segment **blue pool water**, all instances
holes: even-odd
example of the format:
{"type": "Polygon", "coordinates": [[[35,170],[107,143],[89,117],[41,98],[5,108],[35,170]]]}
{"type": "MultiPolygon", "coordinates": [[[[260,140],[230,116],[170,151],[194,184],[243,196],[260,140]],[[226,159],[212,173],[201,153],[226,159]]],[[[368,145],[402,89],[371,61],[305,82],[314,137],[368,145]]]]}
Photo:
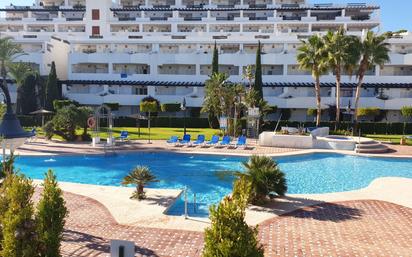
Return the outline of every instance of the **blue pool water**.
{"type": "MultiPolygon", "coordinates": [[[[60,181],[101,185],[119,186],[122,179],[135,165],[148,165],[161,182],[153,183],[148,187],[180,189],[188,186],[189,214],[195,216],[205,216],[208,212],[208,206],[219,202],[223,197],[231,192],[232,184],[234,178],[232,172],[242,170],[241,162],[248,159],[240,157],[179,154],[171,153],[129,153],[110,157],[100,156],[67,156],[45,157],[17,157],[16,166],[21,172],[34,179],[42,179],[44,174],[49,168],[54,170],[60,181]],[[194,211],[193,198],[193,193],[196,193],[197,207],[194,211]]],[[[403,177],[412,178],[412,159],[371,158],[334,154],[312,154],[306,155],[275,158],[286,175],[288,186],[288,193],[317,193],[338,192],[359,189],[367,186],[375,179],[381,177],[403,177]]],[[[170,215],[181,215],[183,211],[183,202],[180,198],[169,210],[170,215]]]]}

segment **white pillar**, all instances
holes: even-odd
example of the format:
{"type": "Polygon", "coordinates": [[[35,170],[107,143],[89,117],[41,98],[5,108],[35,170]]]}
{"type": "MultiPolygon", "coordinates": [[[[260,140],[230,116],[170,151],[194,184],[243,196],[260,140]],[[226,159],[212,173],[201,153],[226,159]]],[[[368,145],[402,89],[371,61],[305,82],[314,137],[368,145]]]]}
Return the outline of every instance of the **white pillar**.
{"type": "Polygon", "coordinates": [[[211,17],[211,12],[209,9],[207,12],[207,18],[210,19],[211,17]]]}
{"type": "Polygon", "coordinates": [[[196,64],[195,66],[196,72],[195,70],[196,75],[200,75],[200,64],[196,64]]]}
{"type": "Polygon", "coordinates": [[[378,65],[376,65],[375,68],[375,76],[380,76],[381,67],[378,65]]]}
{"type": "Polygon", "coordinates": [[[342,17],[345,17],[346,15],[346,10],[344,9],[342,9],[341,14],[342,17]]]}
{"type": "Polygon", "coordinates": [[[283,64],[283,74],[284,76],[289,74],[287,74],[288,72],[288,65],[287,64],[283,64]]]}
{"type": "Polygon", "coordinates": [[[311,17],[311,10],[308,10],[307,13],[307,17],[311,17]]]}
{"type": "Polygon", "coordinates": [[[69,0],[64,0],[64,6],[67,6],[65,7],[69,6],[69,0]]]}
{"type": "Polygon", "coordinates": [[[32,11],[28,11],[28,18],[32,18],[32,11]]]}

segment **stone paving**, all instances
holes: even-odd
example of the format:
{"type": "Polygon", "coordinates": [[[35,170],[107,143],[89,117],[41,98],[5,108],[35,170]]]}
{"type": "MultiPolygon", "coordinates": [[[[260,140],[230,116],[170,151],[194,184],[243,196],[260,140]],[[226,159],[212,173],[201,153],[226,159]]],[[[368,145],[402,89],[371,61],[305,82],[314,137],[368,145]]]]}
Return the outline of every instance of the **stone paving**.
{"type": "MultiPolygon", "coordinates": [[[[412,256],[412,209],[381,201],[366,200],[335,203],[325,203],[300,209],[290,213],[266,221],[259,226],[259,239],[264,244],[266,256],[412,256]]],[[[67,221],[62,250],[62,256],[109,256],[109,239],[115,239],[134,240],[136,245],[136,256],[201,256],[203,241],[203,233],[178,230],[147,228],[135,226],[126,226],[117,224],[106,208],[93,199],[65,192],[65,197],[70,214],[67,221]]]]}

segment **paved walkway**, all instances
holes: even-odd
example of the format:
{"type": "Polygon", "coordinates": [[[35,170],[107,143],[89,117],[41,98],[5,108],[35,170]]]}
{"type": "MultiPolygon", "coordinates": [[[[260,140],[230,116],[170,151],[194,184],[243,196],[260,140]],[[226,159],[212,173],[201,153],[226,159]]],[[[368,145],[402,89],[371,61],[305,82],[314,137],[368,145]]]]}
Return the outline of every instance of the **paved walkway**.
{"type": "MultiPolygon", "coordinates": [[[[266,256],[412,256],[412,209],[385,202],[364,200],[336,203],[326,203],[304,208],[293,212],[267,221],[261,224],[259,238],[264,245],[266,256]]],[[[201,256],[203,241],[203,233],[178,230],[160,229],[118,225],[106,208],[96,201],[86,197],[65,192],[65,197],[70,214],[67,221],[62,250],[63,256],[109,256],[109,250],[108,239],[114,239],[135,240],[137,256],[201,256]]]]}

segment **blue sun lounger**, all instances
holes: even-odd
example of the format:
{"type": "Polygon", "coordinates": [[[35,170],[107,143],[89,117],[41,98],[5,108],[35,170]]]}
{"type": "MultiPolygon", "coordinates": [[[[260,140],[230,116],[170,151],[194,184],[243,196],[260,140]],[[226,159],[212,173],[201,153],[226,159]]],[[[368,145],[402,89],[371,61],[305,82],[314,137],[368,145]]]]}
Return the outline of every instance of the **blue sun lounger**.
{"type": "Polygon", "coordinates": [[[127,140],[129,138],[128,131],[121,131],[119,139],[122,141],[127,140]]]}
{"type": "Polygon", "coordinates": [[[178,141],[178,136],[171,136],[171,137],[168,141],[167,139],[167,144],[174,145],[176,145],[177,144],[179,140],[178,141]]]}
{"type": "Polygon", "coordinates": [[[189,144],[190,144],[191,136],[189,134],[185,134],[183,137],[183,139],[179,141],[179,143],[184,145],[189,144]]]}
{"type": "Polygon", "coordinates": [[[231,141],[231,140],[230,136],[224,136],[222,140],[219,145],[222,146],[229,146],[231,141]]]}
{"type": "Polygon", "coordinates": [[[215,135],[213,135],[210,141],[205,144],[209,146],[218,144],[219,140],[219,136],[215,135]]]}
{"type": "Polygon", "coordinates": [[[205,136],[203,135],[198,135],[198,137],[196,141],[192,143],[194,144],[192,145],[201,145],[205,143],[205,136]]]}
{"type": "Polygon", "coordinates": [[[240,147],[244,147],[244,149],[247,145],[246,144],[246,137],[244,136],[240,136],[237,141],[235,145],[234,143],[234,146],[235,148],[240,147]]]}

